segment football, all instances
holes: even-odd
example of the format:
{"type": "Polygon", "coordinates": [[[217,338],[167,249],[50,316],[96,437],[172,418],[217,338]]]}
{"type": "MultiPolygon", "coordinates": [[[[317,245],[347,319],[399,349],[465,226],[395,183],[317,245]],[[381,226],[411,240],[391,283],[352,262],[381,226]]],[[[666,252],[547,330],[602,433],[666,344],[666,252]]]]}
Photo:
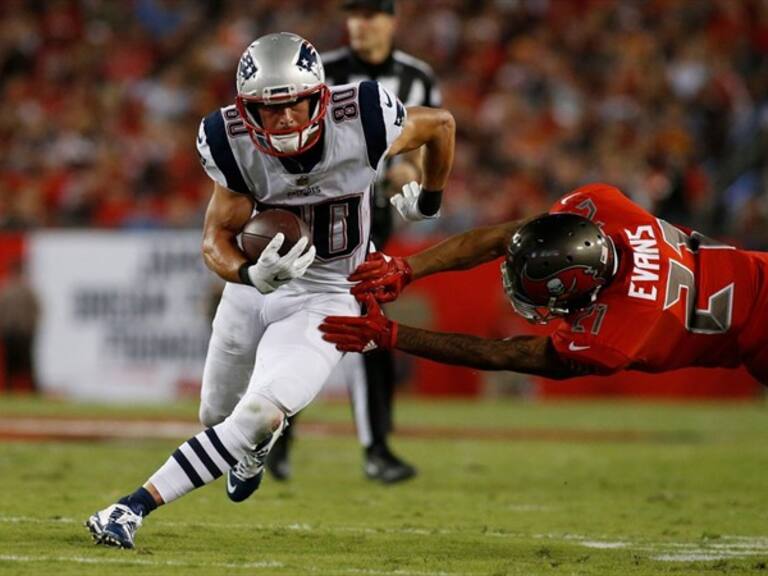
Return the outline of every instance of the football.
{"type": "Polygon", "coordinates": [[[250,262],[255,263],[264,249],[276,234],[282,232],[286,237],[278,253],[282,256],[286,254],[302,236],[307,236],[310,240],[307,249],[311,244],[311,239],[309,228],[300,218],[290,211],[282,209],[269,209],[253,216],[243,227],[241,238],[242,249],[250,262]]]}

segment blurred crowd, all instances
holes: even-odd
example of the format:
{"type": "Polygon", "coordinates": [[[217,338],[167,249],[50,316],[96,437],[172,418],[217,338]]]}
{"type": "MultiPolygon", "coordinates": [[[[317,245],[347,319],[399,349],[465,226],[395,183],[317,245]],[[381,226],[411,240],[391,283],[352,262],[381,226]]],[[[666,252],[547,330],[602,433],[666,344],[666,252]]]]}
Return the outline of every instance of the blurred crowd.
{"type": "MultiPolygon", "coordinates": [[[[752,248],[768,248],[768,0],[399,0],[397,46],[431,63],[440,80],[445,106],[457,117],[458,133],[456,161],[442,216],[428,232],[446,233],[546,210],[553,199],[584,182],[599,180],[616,184],[639,203],[672,221],[690,225],[752,248]]],[[[0,230],[54,227],[155,228],[199,226],[212,185],[198,165],[194,142],[200,118],[234,99],[234,71],[243,48],[260,34],[284,30],[304,35],[323,51],[345,43],[344,19],[337,0],[261,0],[249,2],[188,0],[3,0],[0,11],[0,230]]]]}

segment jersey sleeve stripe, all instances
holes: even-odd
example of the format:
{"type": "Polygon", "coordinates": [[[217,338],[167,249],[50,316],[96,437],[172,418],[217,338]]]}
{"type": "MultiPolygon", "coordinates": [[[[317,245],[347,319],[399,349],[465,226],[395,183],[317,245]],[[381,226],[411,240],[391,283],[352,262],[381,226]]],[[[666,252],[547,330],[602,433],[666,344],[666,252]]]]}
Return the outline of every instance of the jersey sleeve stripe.
{"type": "Polygon", "coordinates": [[[204,118],[204,128],[208,144],[215,163],[225,178],[229,189],[236,192],[248,194],[250,190],[243,177],[235,158],[228,139],[223,117],[220,111],[216,111],[204,118]]]}
{"type": "Polygon", "coordinates": [[[362,81],[359,87],[359,100],[361,112],[361,119],[368,155],[369,162],[372,168],[376,169],[381,158],[388,146],[384,119],[380,101],[380,95],[378,83],[371,81],[362,81]]]}

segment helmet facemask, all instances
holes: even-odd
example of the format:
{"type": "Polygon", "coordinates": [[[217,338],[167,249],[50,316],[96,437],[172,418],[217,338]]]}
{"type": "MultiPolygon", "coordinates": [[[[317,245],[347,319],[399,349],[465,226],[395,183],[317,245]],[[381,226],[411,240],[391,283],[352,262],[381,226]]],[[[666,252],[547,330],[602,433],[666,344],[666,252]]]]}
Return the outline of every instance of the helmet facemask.
{"type": "Polygon", "coordinates": [[[314,142],[314,137],[319,131],[327,110],[330,92],[325,84],[319,86],[292,97],[267,99],[255,96],[240,95],[236,96],[236,104],[241,117],[255,146],[264,153],[276,156],[291,156],[299,154],[307,150],[314,142]],[[308,97],[310,101],[308,121],[296,127],[287,129],[269,129],[263,126],[259,110],[263,106],[286,104],[292,104],[308,97]]]}
{"type": "Polygon", "coordinates": [[[515,312],[531,323],[544,325],[556,318],[567,316],[572,311],[570,308],[558,303],[556,297],[552,297],[546,305],[537,305],[526,298],[515,286],[509,267],[506,261],[501,264],[502,281],[504,290],[515,312]]]}

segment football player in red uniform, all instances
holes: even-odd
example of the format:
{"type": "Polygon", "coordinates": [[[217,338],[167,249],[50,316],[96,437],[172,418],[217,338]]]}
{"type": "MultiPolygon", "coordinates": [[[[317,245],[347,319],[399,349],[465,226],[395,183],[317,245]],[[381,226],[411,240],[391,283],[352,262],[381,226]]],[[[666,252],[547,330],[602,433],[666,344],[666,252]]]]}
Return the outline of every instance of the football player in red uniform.
{"type": "Polygon", "coordinates": [[[405,258],[390,258],[374,252],[349,279],[360,282],[352,290],[369,308],[363,317],[328,317],[320,327],[326,340],[334,342],[339,350],[363,352],[376,347],[396,348],[432,360],[490,370],[509,370],[562,379],[591,373],[606,374],[623,369],[657,372],[692,366],[717,367],[745,366],[759,381],[768,382],[768,253],[744,251],[716,242],[692,230],[670,224],[635,205],[614,186],[593,183],[578,189],[559,200],[548,213],[531,220],[476,229],[450,238],[424,251],[405,258]],[[504,288],[516,311],[534,323],[558,322],[551,336],[520,336],[504,339],[487,339],[469,335],[432,332],[398,324],[384,317],[377,303],[393,300],[410,281],[437,272],[470,268],[505,255],[502,270],[504,288]]]}

